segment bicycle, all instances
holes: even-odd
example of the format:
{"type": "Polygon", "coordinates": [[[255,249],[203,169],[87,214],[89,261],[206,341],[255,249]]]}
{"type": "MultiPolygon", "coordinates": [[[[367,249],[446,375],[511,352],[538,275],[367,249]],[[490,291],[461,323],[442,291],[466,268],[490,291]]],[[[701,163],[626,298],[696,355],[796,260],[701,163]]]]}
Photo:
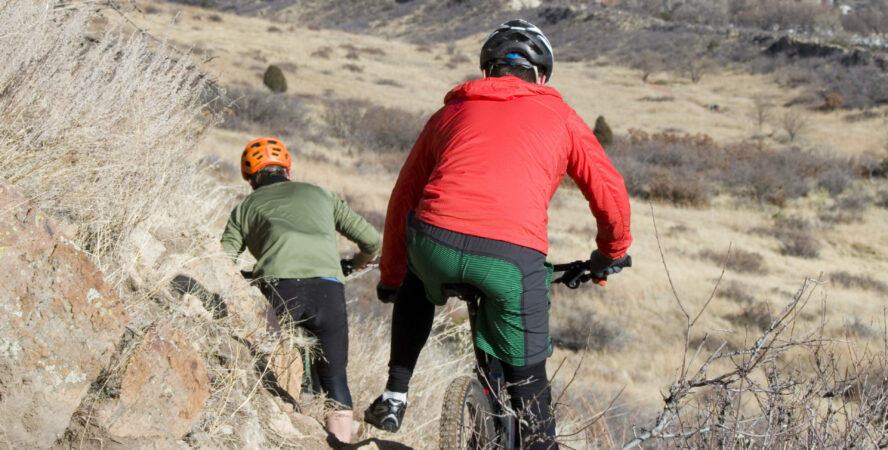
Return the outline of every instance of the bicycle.
{"type": "MultiPolygon", "coordinates": [[[[445,392],[439,428],[439,445],[442,450],[493,448],[511,450],[522,448],[518,431],[516,415],[508,404],[504,374],[500,361],[474,347],[476,363],[473,376],[465,375],[453,379],[445,392]]],[[[591,273],[588,260],[555,265],[554,272],[562,274],[551,283],[561,283],[574,290],[586,282],[591,281],[601,286],[606,286],[606,275],[591,273]]],[[[441,286],[446,296],[455,297],[466,302],[471,333],[474,342],[476,331],[475,321],[479,303],[483,296],[479,289],[467,284],[451,284],[441,286]]],[[[618,266],[622,267],[632,267],[631,257],[627,255],[618,266]]]]}

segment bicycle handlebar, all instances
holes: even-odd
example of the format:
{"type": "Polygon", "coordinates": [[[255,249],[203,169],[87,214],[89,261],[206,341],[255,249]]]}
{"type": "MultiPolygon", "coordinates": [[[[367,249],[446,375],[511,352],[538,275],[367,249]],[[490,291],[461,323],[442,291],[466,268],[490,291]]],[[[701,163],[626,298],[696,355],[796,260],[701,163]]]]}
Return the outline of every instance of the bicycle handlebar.
{"type": "MultiPolygon", "coordinates": [[[[592,282],[601,286],[606,286],[607,275],[603,273],[597,273],[591,272],[590,266],[591,260],[581,260],[568,263],[554,265],[554,272],[562,272],[563,274],[558,278],[553,280],[552,283],[561,283],[572,289],[576,289],[583,283],[591,280],[592,282]]],[[[617,267],[623,268],[632,266],[632,261],[631,256],[627,255],[615,262],[617,267]]]]}
{"type": "MultiPolygon", "coordinates": [[[[341,268],[344,276],[347,277],[355,273],[355,269],[351,258],[346,259],[341,259],[340,262],[341,268]]],[[[254,273],[252,271],[242,270],[241,269],[240,273],[246,280],[251,281],[255,281],[254,273]]],[[[378,265],[378,258],[377,258],[369,264],[372,265],[378,265]]]]}

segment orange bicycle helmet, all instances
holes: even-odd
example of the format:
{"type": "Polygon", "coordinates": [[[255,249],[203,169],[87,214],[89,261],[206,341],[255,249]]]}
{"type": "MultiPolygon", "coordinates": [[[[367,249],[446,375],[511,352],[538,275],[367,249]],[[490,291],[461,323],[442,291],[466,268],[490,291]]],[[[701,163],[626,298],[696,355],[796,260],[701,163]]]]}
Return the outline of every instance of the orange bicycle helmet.
{"type": "Polygon", "coordinates": [[[278,139],[271,137],[263,137],[253,140],[248,144],[243,152],[241,160],[241,170],[243,178],[247,179],[264,167],[271,165],[279,165],[284,167],[289,170],[291,166],[291,158],[284,144],[278,139]]]}

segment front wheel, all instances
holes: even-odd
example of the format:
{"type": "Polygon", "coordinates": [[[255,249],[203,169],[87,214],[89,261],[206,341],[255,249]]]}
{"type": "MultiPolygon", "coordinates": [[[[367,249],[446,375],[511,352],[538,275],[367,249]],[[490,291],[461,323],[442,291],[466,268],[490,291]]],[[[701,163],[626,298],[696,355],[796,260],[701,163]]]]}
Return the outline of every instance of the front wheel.
{"type": "Polygon", "coordinates": [[[489,399],[480,383],[475,378],[468,376],[462,376],[453,380],[448,387],[445,394],[440,421],[440,450],[492,448],[497,441],[496,419],[492,411],[492,407],[489,399]]]}

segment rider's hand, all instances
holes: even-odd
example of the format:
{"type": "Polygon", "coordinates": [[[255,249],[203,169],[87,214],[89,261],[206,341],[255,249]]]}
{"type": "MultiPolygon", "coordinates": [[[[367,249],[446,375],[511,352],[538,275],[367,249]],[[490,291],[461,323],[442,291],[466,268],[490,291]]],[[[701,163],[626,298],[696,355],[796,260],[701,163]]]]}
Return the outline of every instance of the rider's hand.
{"type": "Polygon", "coordinates": [[[381,302],[386,303],[393,303],[397,297],[398,291],[398,287],[392,287],[384,284],[380,281],[377,285],[376,292],[377,290],[377,297],[381,302]]]}
{"type": "Polygon", "coordinates": [[[358,271],[363,269],[369,265],[375,258],[375,254],[367,254],[362,252],[358,252],[353,255],[352,260],[353,271],[358,271]]]}
{"type": "Polygon", "coordinates": [[[626,267],[627,265],[628,254],[619,259],[613,260],[603,254],[598,250],[596,250],[591,253],[589,264],[589,269],[593,276],[606,278],[609,275],[619,273],[625,265],[626,267]]]}

